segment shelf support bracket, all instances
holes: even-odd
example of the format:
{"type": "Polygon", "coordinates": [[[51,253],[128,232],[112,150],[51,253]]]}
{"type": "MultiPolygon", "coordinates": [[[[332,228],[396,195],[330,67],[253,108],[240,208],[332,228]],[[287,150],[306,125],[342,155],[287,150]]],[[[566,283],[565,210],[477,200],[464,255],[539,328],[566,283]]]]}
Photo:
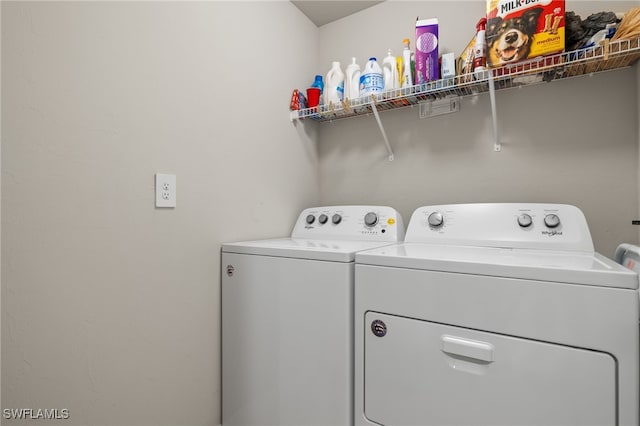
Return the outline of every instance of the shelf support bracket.
{"type": "Polygon", "coordinates": [[[499,135],[498,125],[497,118],[496,101],[495,96],[495,88],[493,72],[490,72],[489,79],[488,78],[490,99],[492,115],[492,119],[494,135],[494,151],[499,152],[501,151],[501,145],[499,135]]]}
{"type": "Polygon", "coordinates": [[[389,162],[394,160],[394,155],[384,128],[381,121],[376,105],[375,95],[373,93],[371,96],[371,107],[378,125],[380,130],[389,155],[388,158],[389,162]]]}

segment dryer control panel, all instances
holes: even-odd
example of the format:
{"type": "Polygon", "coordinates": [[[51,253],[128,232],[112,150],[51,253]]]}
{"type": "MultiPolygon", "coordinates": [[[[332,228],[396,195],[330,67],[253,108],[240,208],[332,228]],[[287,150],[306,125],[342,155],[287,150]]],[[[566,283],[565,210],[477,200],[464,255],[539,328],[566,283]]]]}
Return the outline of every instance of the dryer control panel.
{"type": "Polygon", "coordinates": [[[404,225],[400,215],[394,208],[383,206],[327,206],[308,208],[301,212],[292,232],[291,238],[373,241],[379,241],[400,242],[404,237],[404,225]]]}
{"type": "Polygon", "coordinates": [[[571,205],[557,204],[486,203],[488,204],[464,204],[423,206],[414,211],[408,226],[405,242],[414,242],[468,246],[568,250],[592,253],[594,249],[589,229],[585,217],[581,210],[571,205]]]}

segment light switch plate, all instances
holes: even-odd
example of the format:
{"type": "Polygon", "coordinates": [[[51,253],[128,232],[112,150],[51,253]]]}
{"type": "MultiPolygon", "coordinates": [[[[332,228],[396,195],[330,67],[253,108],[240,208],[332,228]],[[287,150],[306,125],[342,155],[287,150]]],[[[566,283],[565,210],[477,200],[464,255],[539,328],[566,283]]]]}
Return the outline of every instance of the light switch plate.
{"type": "Polygon", "coordinates": [[[163,174],[157,173],[155,176],[155,203],[156,207],[165,208],[172,208],[176,207],[176,175],[168,174],[163,174]]]}

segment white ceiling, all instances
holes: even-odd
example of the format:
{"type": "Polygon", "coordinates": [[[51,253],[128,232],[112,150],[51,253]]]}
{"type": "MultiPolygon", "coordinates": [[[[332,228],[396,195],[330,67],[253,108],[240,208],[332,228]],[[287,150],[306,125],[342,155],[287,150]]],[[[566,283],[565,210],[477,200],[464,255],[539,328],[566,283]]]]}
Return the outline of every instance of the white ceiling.
{"type": "Polygon", "coordinates": [[[355,0],[357,1],[335,0],[300,0],[296,1],[292,0],[290,1],[299,9],[318,27],[352,14],[382,2],[384,0],[375,1],[355,0]]]}

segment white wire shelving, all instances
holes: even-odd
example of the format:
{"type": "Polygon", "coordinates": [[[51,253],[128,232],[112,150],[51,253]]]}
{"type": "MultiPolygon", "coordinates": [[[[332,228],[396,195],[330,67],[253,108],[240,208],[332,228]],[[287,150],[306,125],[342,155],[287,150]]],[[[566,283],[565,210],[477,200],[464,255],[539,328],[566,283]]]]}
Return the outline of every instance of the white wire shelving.
{"type": "Polygon", "coordinates": [[[490,93],[494,132],[494,151],[500,151],[501,147],[498,132],[495,92],[506,89],[525,86],[602,72],[632,66],[640,57],[640,38],[611,41],[606,40],[601,44],[578,50],[540,57],[495,69],[473,74],[464,74],[448,79],[443,79],[401,89],[388,90],[376,95],[345,100],[336,105],[333,104],[291,111],[291,121],[309,119],[319,122],[327,122],[354,117],[373,114],[380,128],[389,156],[389,160],[393,160],[393,153],[379,116],[379,112],[403,108],[446,99],[473,96],[485,93],[490,93]]]}

